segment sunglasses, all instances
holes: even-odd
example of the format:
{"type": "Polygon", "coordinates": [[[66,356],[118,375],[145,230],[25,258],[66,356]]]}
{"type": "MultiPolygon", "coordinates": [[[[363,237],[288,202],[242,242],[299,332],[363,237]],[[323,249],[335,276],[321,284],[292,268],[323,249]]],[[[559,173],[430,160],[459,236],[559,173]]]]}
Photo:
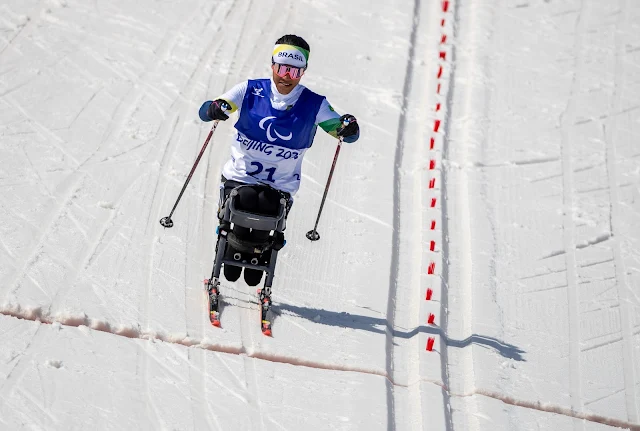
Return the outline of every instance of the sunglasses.
{"type": "Polygon", "coordinates": [[[279,76],[284,78],[288,73],[291,79],[298,79],[302,77],[306,68],[296,67],[288,65],[280,64],[276,63],[272,63],[272,68],[275,73],[279,76]]]}

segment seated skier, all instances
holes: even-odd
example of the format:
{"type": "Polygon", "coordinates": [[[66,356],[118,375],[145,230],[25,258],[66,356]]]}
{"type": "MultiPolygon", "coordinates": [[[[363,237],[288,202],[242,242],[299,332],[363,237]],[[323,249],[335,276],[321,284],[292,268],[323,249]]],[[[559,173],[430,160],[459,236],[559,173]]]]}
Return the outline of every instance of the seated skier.
{"type": "MultiPolygon", "coordinates": [[[[236,209],[254,214],[272,217],[277,217],[283,204],[285,208],[285,212],[290,199],[289,194],[281,192],[268,186],[260,184],[254,185],[248,185],[231,180],[226,180],[223,184],[225,201],[230,199],[229,195],[234,188],[238,193],[233,198],[236,209]]],[[[275,231],[273,237],[270,231],[258,230],[236,225],[227,239],[230,244],[225,253],[225,258],[229,259],[250,261],[255,257],[261,265],[268,265],[270,258],[270,249],[282,247],[284,238],[280,238],[275,231]],[[255,251],[256,247],[265,249],[263,253],[255,251]]],[[[244,281],[251,286],[255,286],[259,284],[262,278],[263,271],[249,268],[244,268],[244,281]]],[[[230,281],[236,281],[241,276],[242,268],[238,266],[224,265],[223,271],[226,279],[230,281]]],[[[221,226],[228,231],[230,226],[224,226],[221,219],[221,226]]]]}
{"type": "MultiPolygon", "coordinates": [[[[359,128],[356,118],[351,114],[338,115],[323,95],[318,95],[299,83],[308,66],[310,47],[304,39],[295,35],[285,35],[277,40],[272,53],[272,78],[245,81],[236,85],[213,101],[206,101],[198,111],[202,121],[227,120],[229,114],[239,110],[239,118],[235,125],[237,133],[231,145],[231,158],[223,167],[221,187],[224,191],[225,200],[234,188],[240,185],[253,185],[257,187],[241,187],[236,197],[238,208],[254,213],[270,215],[276,213],[280,207],[280,199],[284,197],[288,210],[292,207],[293,197],[300,187],[302,161],[306,152],[311,146],[318,126],[334,137],[342,137],[344,142],[351,143],[359,139],[359,128]]],[[[252,231],[246,228],[236,226],[233,233],[239,238],[249,240],[268,239],[269,232],[252,231]]],[[[247,284],[254,286],[260,283],[262,271],[245,267],[243,276],[247,284]]],[[[243,268],[224,264],[224,274],[228,281],[237,281],[243,268]]],[[[229,247],[227,256],[233,256],[236,251],[229,247]]]]}

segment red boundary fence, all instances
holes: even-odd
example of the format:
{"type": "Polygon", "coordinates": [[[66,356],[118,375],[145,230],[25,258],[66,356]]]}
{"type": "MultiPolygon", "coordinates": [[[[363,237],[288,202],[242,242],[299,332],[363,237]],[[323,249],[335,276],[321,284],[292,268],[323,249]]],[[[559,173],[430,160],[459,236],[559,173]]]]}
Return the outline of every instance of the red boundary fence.
{"type": "MultiPolygon", "coordinates": [[[[443,123],[440,99],[442,95],[443,88],[442,84],[448,73],[447,62],[450,57],[447,42],[448,37],[447,32],[447,21],[450,17],[450,9],[451,5],[449,0],[443,0],[441,3],[441,9],[442,17],[440,22],[441,28],[441,34],[438,52],[438,59],[436,93],[437,102],[435,108],[435,114],[429,145],[430,154],[429,159],[430,180],[428,188],[430,196],[428,196],[430,208],[436,208],[438,201],[436,186],[436,161],[435,157],[436,145],[438,142],[442,143],[442,139],[437,139],[442,133],[443,123]]],[[[437,253],[437,245],[435,239],[428,242],[429,251],[432,255],[427,271],[427,275],[436,275],[436,263],[433,257],[433,253],[437,253]]],[[[435,343],[435,337],[428,337],[426,347],[426,351],[432,351],[435,343]]],[[[436,325],[436,317],[433,312],[429,312],[427,320],[427,325],[436,325]]],[[[432,301],[433,293],[433,289],[429,287],[426,292],[425,301],[432,301]]],[[[437,225],[435,218],[430,224],[430,230],[435,232],[437,225]]]]}

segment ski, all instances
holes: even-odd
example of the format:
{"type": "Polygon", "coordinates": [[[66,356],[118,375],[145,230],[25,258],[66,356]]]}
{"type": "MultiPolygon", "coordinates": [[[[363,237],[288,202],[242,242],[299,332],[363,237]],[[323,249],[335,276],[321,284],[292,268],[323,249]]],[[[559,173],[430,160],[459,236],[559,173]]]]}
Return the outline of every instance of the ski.
{"type": "MultiPolygon", "coordinates": [[[[211,324],[215,327],[221,327],[219,305],[219,288],[220,282],[217,280],[213,281],[205,278],[204,282],[207,293],[209,304],[209,317],[211,324]]],[[[257,291],[260,308],[260,325],[262,333],[266,336],[272,337],[272,325],[269,319],[269,312],[272,304],[270,294],[270,288],[265,287],[262,289],[258,289],[257,291]]]]}
{"type": "Polygon", "coordinates": [[[260,315],[261,330],[265,336],[272,336],[271,322],[268,318],[268,313],[271,307],[270,288],[266,287],[258,291],[261,317],[260,315]]]}
{"type": "Polygon", "coordinates": [[[212,282],[211,280],[205,279],[204,282],[205,283],[208,296],[209,304],[209,316],[211,324],[215,327],[220,327],[221,325],[220,321],[219,304],[219,281],[212,282]]]}

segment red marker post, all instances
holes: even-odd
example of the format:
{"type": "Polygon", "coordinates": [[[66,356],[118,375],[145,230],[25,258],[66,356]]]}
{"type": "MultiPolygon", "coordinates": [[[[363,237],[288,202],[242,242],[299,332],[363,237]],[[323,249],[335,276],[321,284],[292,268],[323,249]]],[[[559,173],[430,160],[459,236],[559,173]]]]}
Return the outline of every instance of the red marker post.
{"type": "Polygon", "coordinates": [[[428,351],[432,351],[434,346],[435,340],[435,338],[433,337],[429,337],[427,342],[426,349],[428,351]]]}

